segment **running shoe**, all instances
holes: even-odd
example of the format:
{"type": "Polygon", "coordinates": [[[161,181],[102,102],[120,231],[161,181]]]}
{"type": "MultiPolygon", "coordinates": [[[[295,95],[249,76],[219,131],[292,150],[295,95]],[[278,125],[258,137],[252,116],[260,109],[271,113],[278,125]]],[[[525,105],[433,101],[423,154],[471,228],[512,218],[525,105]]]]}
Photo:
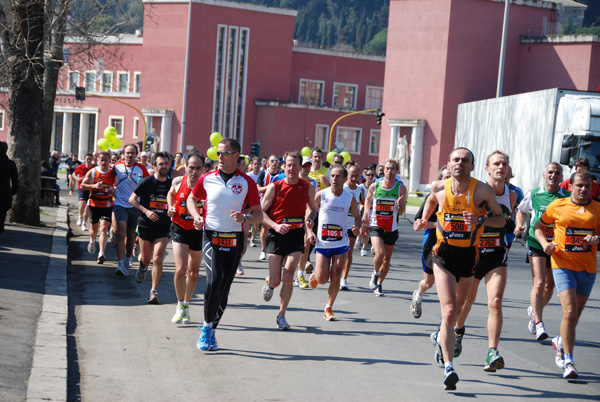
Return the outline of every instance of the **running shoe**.
{"type": "Polygon", "coordinates": [[[457,328],[455,326],[454,330],[455,336],[455,344],[453,356],[456,358],[459,357],[462,351],[462,340],[465,333],[459,334],[456,332],[457,328]]]}
{"type": "Polygon", "coordinates": [[[136,282],[141,284],[144,281],[148,267],[139,262],[139,267],[136,273],[136,282]]]}
{"type": "Polygon", "coordinates": [[[364,249],[361,249],[360,254],[362,256],[367,256],[368,254],[366,250],[367,249],[362,248],[364,249]]]}
{"type": "Polygon", "coordinates": [[[305,271],[307,274],[311,274],[313,272],[314,268],[310,261],[307,261],[306,265],[305,266],[305,271]]]}
{"type": "Polygon", "coordinates": [[[439,330],[430,335],[430,339],[435,348],[435,354],[434,356],[436,364],[441,368],[443,368],[445,363],[443,357],[441,346],[438,341],[439,330]]]}
{"type": "Polygon", "coordinates": [[[236,273],[238,276],[243,276],[244,274],[244,270],[241,264],[237,267],[236,273]]]}
{"type": "Polygon", "coordinates": [[[105,257],[104,253],[100,252],[98,255],[97,262],[97,264],[102,264],[106,261],[106,257],[105,257]]]}
{"type": "Polygon", "coordinates": [[[559,336],[552,338],[552,344],[556,352],[555,362],[558,367],[562,369],[566,368],[565,367],[565,362],[564,351],[562,343],[562,338],[559,336]]]}
{"type": "Polygon", "coordinates": [[[118,238],[118,234],[112,232],[112,228],[109,232],[113,234],[110,236],[111,240],[111,243],[114,248],[117,248],[119,239],[118,238]]]}
{"type": "Polygon", "coordinates": [[[528,313],[529,318],[528,329],[530,333],[535,334],[536,332],[536,326],[535,319],[533,311],[532,306],[529,306],[527,311],[528,313]]]}
{"type": "Polygon", "coordinates": [[[126,275],[125,275],[124,266],[122,261],[118,261],[118,265],[114,273],[115,275],[120,276],[128,276],[126,275]]]}
{"type": "Polygon", "coordinates": [[[347,279],[342,278],[340,282],[340,290],[349,290],[348,283],[347,284],[347,279]]]}
{"type": "Polygon", "coordinates": [[[284,315],[278,315],[276,319],[277,328],[282,331],[290,330],[291,328],[290,326],[287,322],[284,315]]]}
{"type": "Polygon", "coordinates": [[[254,239],[250,239],[249,244],[250,247],[256,247],[256,245],[254,241],[254,239]]]}
{"type": "Polygon", "coordinates": [[[148,300],[147,303],[150,304],[158,305],[159,303],[158,297],[158,293],[156,290],[152,289],[149,294],[148,300]]]}
{"type": "Polygon", "coordinates": [[[541,341],[547,339],[549,335],[548,334],[545,329],[543,322],[542,323],[541,321],[536,324],[536,339],[537,341],[541,341]]]}
{"type": "Polygon", "coordinates": [[[295,282],[296,286],[300,287],[302,289],[307,289],[309,286],[305,279],[304,275],[300,275],[296,277],[295,282]]]}
{"type": "Polygon", "coordinates": [[[198,326],[198,328],[201,332],[201,334],[197,342],[197,348],[204,351],[209,350],[210,344],[209,342],[213,331],[208,325],[203,325],[202,327],[198,326]]]}
{"type": "Polygon", "coordinates": [[[139,259],[140,253],[140,246],[137,244],[135,244],[133,248],[133,256],[139,259]]]}
{"type": "Polygon", "coordinates": [[[449,366],[445,368],[444,378],[443,382],[445,386],[445,390],[456,390],[456,384],[459,380],[459,378],[454,368],[449,366]]]}
{"type": "Polygon", "coordinates": [[[379,276],[374,272],[373,272],[369,283],[369,287],[371,290],[375,290],[377,287],[378,278],[379,276]]]}
{"type": "Polygon", "coordinates": [[[180,324],[182,321],[184,313],[184,306],[179,304],[176,307],[176,312],[174,316],[172,317],[171,322],[175,324],[180,324]]]}
{"type": "Polygon", "coordinates": [[[382,289],[382,285],[380,284],[378,284],[374,291],[374,294],[378,297],[384,296],[384,293],[382,289]]]}
{"type": "Polygon", "coordinates": [[[324,312],[324,319],[328,321],[337,321],[337,319],[332,310],[332,307],[327,307],[324,312]]]}
{"type": "Polygon", "coordinates": [[[503,359],[500,355],[497,349],[493,348],[490,348],[487,356],[483,370],[487,372],[495,372],[500,369],[504,368],[505,364],[503,359]]]}
{"type": "Polygon", "coordinates": [[[421,317],[422,313],[422,300],[417,301],[416,299],[417,293],[418,295],[418,290],[414,290],[412,298],[411,301],[410,310],[413,317],[417,319],[421,317]]]}
{"type": "Polygon", "coordinates": [[[274,289],[269,287],[269,286],[266,282],[262,289],[262,294],[263,298],[266,302],[270,301],[272,297],[274,292],[273,291],[274,289]]]}
{"type": "Polygon", "coordinates": [[[81,225],[82,230],[84,231],[88,231],[87,223],[85,222],[84,221],[81,225]]]}
{"type": "Polygon", "coordinates": [[[90,241],[87,246],[87,249],[88,253],[93,254],[95,253],[96,249],[96,247],[95,240],[90,240],[90,241]]]}
{"type": "Polygon", "coordinates": [[[182,322],[184,324],[189,324],[191,320],[190,318],[189,311],[189,304],[186,304],[183,309],[183,313],[182,322]]]}
{"type": "Polygon", "coordinates": [[[569,362],[565,364],[563,374],[563,378],[568,379],[574,379],[578,377],[578,374],[572,362],[569,362]]]}
{"type": "Polygon", "coordinates": [[[259,260],[266,260],[266,253],[263,251],[261,251],[259,258],[259,260]]]}
{"type": "Polygon", "coordinates": [[[83,222],[83,218],[80,216],[77,221],[77,226],[81,226],[83,222]]]}
{"type": "Polygon", "coordinates": [[[315,273],[313,272],[310,277],[309,279],[309,283],[312,288],[316,288],[318,285],[318,281],[315,276],[315,273]]]}

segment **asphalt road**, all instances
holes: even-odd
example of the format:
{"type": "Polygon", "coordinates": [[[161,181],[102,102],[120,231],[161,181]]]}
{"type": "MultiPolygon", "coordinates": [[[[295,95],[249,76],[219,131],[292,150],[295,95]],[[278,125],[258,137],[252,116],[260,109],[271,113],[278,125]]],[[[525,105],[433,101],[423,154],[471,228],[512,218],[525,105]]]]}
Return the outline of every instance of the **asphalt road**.
{"type": "MultiPolygon", "coordinates": [[[[509,257],[509,277],[504,300],[504,326],[499,348],[507,367],[495,373],[481,371],[487,352],[487,313],[485,289],[483,285],[468,320],[462,355],[454,363],[460,378],[457,391],[444,391],[441,369],[433,362],[434,350],[428,335],[436,329],[441,315],[434,288],[424,298],[422,318],[414,319],[409,312],[410,298],[422,275],[420,256],[422,233],[414,233],[409,221],[402,221],[390,273],[384,284],[385,297],[375,297],[368,284],[372,267],[372,256],[362,257],[355,251],[348,292],[340,292],[334,309],[339,321],[327,322],[322,317],[328,287],[320,286],[314,290],[295,289],[287,315],[292,331],[279,332],[274,324],[278,309],[278,291],[269,303],[262,301],[261,290],[267,271],[266,262],[257,260],[259,248],[249,248],[243,262],[246,274],[236,278],[232,287],[228,306],[217,332],[218,352],[202,352],[196,348],[203,307],[204,267],[190,309],[193,325],[175,325],[170,323],[176,301],[173,285],[174,263],[169,248],[159,293],[160,305],[145,304],[151,281],[138,285],[133,274],[126,278],[114,277],[115,250],[108,245],[108,262],[96,266],[95,257],[86,252],[87,236],[76,227],[69,246],[70,265],[68,269],[69,307],[69,401],[77,401],[280,400],[423,400],[457,397],[466,399],[511,401],[527,399],[600,400],[600,343],[597,339],[600,317],[600,295],[597,283],[578,326],[574,361],[581,377],[572,381],[563,380],[561,370],[556,367],[550,339],[539,344],[527,330],[529,295],[532,283],[523,245],[515,242],[509,257]]],[[[561,312],[558,298],[554,297],[545,310],[545,325],[551,336],[558,335],[561,312]]]]}

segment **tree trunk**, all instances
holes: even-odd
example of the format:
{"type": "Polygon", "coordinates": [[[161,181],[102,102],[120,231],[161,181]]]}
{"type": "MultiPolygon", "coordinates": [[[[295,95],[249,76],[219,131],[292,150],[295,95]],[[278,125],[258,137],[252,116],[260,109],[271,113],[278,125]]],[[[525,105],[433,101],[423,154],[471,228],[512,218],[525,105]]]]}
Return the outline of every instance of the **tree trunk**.
{"type": "Polygon", "coordinates": [[[39,225],[40,173],[40,149],[43,91],[42,86],[44,68],[42,62],[44,12],[42,0],[13,0],[13,37],[11,45],[15,51],[8,61],[10,78],[9,95],[7,112],[9,156],[16,162],[19,178],[19,190],[15,197],[12,218],[14,222],[32,225],[39,225]]]}
{"type": "MultiPolygon", "coordinates": [[[[59,71],[63,64],[63,48],[66,25],[66,13],[69,0],[60,0],[54,1],[46,0],[46,37],[44,59],[43,103],[41,145],[41,159],[47,158],[50,151],[54,110],[54,105],[56,94],[59,71]]],[[[68,150],[63,150],[63,152],[68,152],[68,150]]]]}

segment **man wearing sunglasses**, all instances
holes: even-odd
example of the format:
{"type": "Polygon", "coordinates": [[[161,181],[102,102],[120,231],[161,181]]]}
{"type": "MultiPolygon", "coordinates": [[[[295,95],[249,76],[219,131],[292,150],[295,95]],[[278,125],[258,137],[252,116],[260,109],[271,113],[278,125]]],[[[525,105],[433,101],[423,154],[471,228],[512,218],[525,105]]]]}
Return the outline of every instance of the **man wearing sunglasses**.
{"type": "Polygon", "coordinates": [[[237,169],[237,162],[241,149],[239,142],[230,138],[220,141],[217,148],[218,160],[218,169],[214,172],[207,173],[199,179],[187,200],[187,207],[194,220],[194,227],[198,230],[204,229],[202,245],[206,270],[206,289],[204,297],[204,321],[201,329],[202,333],[197,343],[197,347],[202,350],[217,350],[218,346],[215,336],[215,331],[227,305],[229,291],[242,255],[244,237],[242,225],[261,222],[263,217],[256,184],[250,177],[237,169]],[[198,212],[197,201],[205,198],[205,206],[204,217],[198,212]],[[243,209],[248,204],[250,209],[250,214],[244,214],[243,209]]]}
{"type": "MultiPolygon", "coordinates": [[[[274,154],[269,157],[267,170],[263,171],[259,176],[257,183],[261,199],[266,191],[269,184],[274,183],[282,179],[285,175],[280,174],[280,170],[281,162],[277,155],[274,154]]],[[[260,235],[261,247],[261,252],[258,260],[266,260],[267,256],[265,250],[266,246],[267,232],[266,230],[262,230],[260,235]]]]}

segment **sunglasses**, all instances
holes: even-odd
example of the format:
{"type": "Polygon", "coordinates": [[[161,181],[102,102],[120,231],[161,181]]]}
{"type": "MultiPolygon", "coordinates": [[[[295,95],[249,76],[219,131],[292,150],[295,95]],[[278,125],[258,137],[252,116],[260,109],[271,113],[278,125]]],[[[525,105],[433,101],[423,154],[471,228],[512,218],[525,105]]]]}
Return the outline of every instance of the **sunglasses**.
{"type": "Polygon", "coordinates": [[[217,151],[217,155],[220,156],[224,156],[234,154],[238,152],[236,151],[217,151]]]}
{"type": "Polygon", "coordinates": [[[269,161],[271,162],[278,162],[280,161],[276,159],[272,159],[272,160],[269,161]]]}
{"type": "Polygon", "coordinates": [[[364,176],[374,176],[374,174],[367,174],[364,176]]]}

